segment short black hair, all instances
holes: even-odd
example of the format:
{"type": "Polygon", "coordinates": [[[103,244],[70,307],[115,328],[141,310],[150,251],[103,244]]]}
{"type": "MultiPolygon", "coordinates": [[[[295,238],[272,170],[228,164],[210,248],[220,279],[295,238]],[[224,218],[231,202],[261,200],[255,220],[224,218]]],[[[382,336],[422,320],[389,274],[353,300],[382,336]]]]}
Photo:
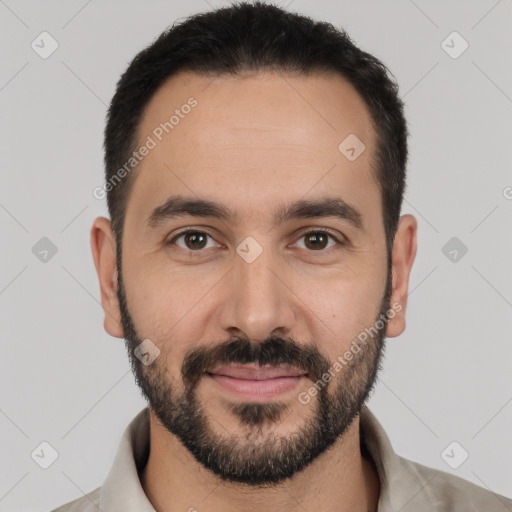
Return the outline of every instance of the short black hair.
{"type": "Polygon", "coordinates": [[[108,110],[104,141],[107,200],[112,229],[120,251],[127,201],[136,175],[133,171],[126,174],[126,164],[138,146],[137,132],[144,110],[159,87],[168,79],[180,71],[190,71],[206,77],[269,71],[276,71],[305,76],[315,73],[339,73],[356,89],[369,109],[377,136],[377,149],[374,156],[373,173],[381,191],[383,220],[388,254],[388,265],[399,220],[406,179],[407,141],[408,132],[403,112],[403,104],[398,95],[398,86],[386,66],[376,58],[358,48],[345,31],[330,24],[284,10],[275,5],[258,2],[237,2],[228,7],[196,14],[172,25],[134,58],[120,78],[108,110]]]}

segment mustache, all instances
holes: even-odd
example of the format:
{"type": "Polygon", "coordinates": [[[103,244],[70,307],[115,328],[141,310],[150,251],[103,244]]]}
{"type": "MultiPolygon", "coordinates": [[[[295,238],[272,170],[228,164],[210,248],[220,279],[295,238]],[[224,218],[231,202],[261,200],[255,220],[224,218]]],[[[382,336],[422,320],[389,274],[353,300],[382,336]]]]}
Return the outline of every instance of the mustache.
{"type": "Polygon", "coordinates": [[[255,343],[247,339],[239,338],[222,343],[212,348],[203,346],[192,349],[185,358],[182,367],[182,380],[189,389],[193,389],[205,373],[211,371],[219,365],[242,364],[256,363],[261,366],[268,365],[274,366],[285,365],[297,368],[307,373],[309,377],[316,382],[327,372],[330,366],[328,359],[313,345],[301,345],[292,340],[286,340],[276,336],[272,336],[263,342],[255,343]]]}

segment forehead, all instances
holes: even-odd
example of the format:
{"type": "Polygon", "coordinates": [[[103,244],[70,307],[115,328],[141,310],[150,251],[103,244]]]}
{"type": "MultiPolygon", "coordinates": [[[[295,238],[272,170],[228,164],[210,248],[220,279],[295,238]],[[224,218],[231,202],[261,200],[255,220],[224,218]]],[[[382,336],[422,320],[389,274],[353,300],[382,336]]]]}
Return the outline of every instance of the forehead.
{"type": "Polygon", "coordinates": [[[236,211],[244,211],[248,214],[258,211],[260,220],[269,206],[328,193],[362,205],[380,204],[380,194],[371,170],[376,139],[369,110],[355,89],[341,75],[323,74],[297,77],[289,74],[272,72],[241,76],[203,77],[191,72],[181,72],[167,80],[157,91],[145,109],[138,130],[138,146],[146,145],[151,148],[137,166],[135,183],[127,209],[127,220],[131,210],[140,219],[171,195],[180,194],[223,201],[236,211]],[[360,151],[361,143],[366,147],[357,160],[350,160],[343,152],[349,145],[360,151]]]}

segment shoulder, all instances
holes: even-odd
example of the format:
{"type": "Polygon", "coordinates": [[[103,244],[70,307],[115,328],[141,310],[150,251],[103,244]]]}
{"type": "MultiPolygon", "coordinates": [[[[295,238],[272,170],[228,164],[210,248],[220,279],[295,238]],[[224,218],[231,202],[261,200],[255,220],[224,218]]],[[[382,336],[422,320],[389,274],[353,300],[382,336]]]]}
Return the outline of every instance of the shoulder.
{"type": "Polygon", "coordinates": [[[512,500],[475,484],[455,475],[439,470],[399,457],[405,467],[421,481],[422,491],[409,504],[412,511],[420,503],[426,502],[440,512],[480,512],[484,510],[488,512],[512,512],[512,500]]]}
{"type": "Polygon", "coordinates": [[[50,512],[98,512],[99,508],[99,504],[101,487],[98,488],[87,494],[77,499],[62,505],[55,509],[50,512]]]}

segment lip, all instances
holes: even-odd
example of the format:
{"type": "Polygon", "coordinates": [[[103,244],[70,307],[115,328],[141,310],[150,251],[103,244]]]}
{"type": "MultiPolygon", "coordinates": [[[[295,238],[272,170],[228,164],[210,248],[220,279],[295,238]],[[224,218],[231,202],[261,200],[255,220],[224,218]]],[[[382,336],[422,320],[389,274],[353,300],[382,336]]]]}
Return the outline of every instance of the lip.
{"type": "Polygon", "coordinates": [[[211,372],[208,372],[208,376],[223,389],[235,395],[240,399],[250,401],[262,402],[284,394],[293,390],[306,378],[306,373],[298,369],[286,367],[270,367],[246,366],[227,366],[218,368],[211,372]]]}
{"type": "Polygon", "coordinates": [[[227,366],[219,367],[209,373],[216,375],[226,376],[238,379],[249,380],[265,380],[283,377],[296,377],[306,375],[306,372],[295,368],[280,366],[282,367],[262,366],[234,365],[232,366],[227,366]]]}

